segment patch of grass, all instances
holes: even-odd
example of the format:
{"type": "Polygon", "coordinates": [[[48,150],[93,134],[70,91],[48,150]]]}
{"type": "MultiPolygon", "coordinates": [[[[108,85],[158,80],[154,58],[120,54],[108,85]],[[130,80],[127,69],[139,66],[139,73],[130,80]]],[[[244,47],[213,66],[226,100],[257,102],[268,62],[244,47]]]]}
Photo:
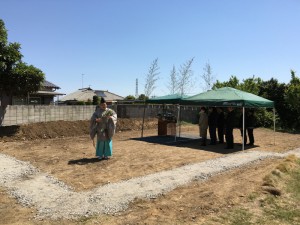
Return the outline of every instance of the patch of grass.
{"type": "Polygon", "coordinates": [[[269,192],[264,192],[262,187],[262,192],[254,192],[248,195],[246,204],[236,205],[232,210],[224,210],[222,214],[214,218],[205,224],[240,225],[249,225],[253,224],[257,225],[261,224],[264,225],[300,224],[300,159],[290,155],[285,161],[280,164],[263,179],[263,186],[274,187],[284,194],[280,195],[274,195],[269,192]]]}
{"type": "Polygon", "coordinates": [[[215,221],[221,224],[235,225],[239,224],[240,225],[251,225],[253,224],[251,221],[253,217],[253,216],[248,210],[244,209],[232,209],[234,210],[230,210],[227,214],[221,216],[217,219],[215,221]]]}
{"type": "Polygon", "coordinates": [[[271,220],[279,220],[284,223],[291,224],[296,224],[297,221],[300,222],[300,210],[296,208],[291,208],[290,206],[286,205],[278,205],[276,201],[272,206],[272,208],[266,208],[265,211],[265,215],[271,220]]]}
{"type": "MultiPolygon", "coordinates": [[[[293,170],[290,174],[290,178],[287,184],[287,191],[293,194],[294,197],[299,201],[300,201],[300,169],[296,170],[293,170]]],[[[298,158],[297,163],[299,166],[300,168],[300,161],[298,158]]]]}
{"type": "Polygon", "coordinates": [[[258,198],[259,194],[255,192],[251,193],[248,197],[248,199],[252,202],[258,198]]]}

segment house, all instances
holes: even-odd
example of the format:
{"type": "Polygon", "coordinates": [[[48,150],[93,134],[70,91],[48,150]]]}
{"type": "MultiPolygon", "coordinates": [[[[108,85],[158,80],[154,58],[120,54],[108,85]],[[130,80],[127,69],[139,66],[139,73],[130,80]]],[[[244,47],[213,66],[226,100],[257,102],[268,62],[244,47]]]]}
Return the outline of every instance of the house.
{"type": "Polygon", "coordinates": [[[65,94],[57,92],[55,91],[61,87],[58,87],[58,86],[46,80],[45,80],[41,88],[38,92],[30,94],[27,96],[12,96],[11,98],[8,96],[2,96],[2,106],[11,105],[9,104],[16,105],[49,105],[54,103],[54,97],[57,97],[65,94]]]}
{"type": "Polygon", "coordinates": [[[118,95],[108,91],[109,90],[94,90],[89,87],[90,88],[85,88],[79,89],[76,91],[72,93],[67,95],[60,99],[60,103],[63,104],[76,104],[79,102],[92,102],[94,96],[104,97],[108,105],[115,103],[119,100],[123,100],[125,98],[123,97],[118,95]]]}
{"type": "Polygon", "coordinates": [[[45,81],[42,88],[36,93],[30,95],[29,98],[29,104],[35,104],[46,105],[53,104],[54,102],[54,97],[60,98],[58,97],[66,94],[57,92],[55,91],[61,88],[58,86],[48,81],[45,81]]]}

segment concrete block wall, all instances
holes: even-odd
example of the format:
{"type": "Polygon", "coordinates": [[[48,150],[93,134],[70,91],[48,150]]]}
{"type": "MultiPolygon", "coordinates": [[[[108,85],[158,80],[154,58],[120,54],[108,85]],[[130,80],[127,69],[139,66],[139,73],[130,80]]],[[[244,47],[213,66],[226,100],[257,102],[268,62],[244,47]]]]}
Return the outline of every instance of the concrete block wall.
{"type": "Polygon", "coordinates": [[[0,111],[0,126],[6,126],[24,124],[40,122],[56,121],[61,120],[69,121],[84,120],[90,120],[91,116],[95,110],[95,106],[91,105],[81,106],[77,105],[73,106],[51,106],[47,105],[47,106],[16,105],[10,105],[3,109],[3,107],[0,111]]]}
{"type": "MultiPolygon", "coordinates": [[[[66,121],[89,120],[96,109],[94,105],[76,105],[66,106],[41,105],[37,106],[29,105],[9,105],[4,109],[0,107],[0,126],[7,126],[24,124],[42,122],[55,121],[62,120],[66,121]]],[[[142,118],[144,114],[144,107],[146,106],[142,105],[119,105],[109,106],[117,112],[119,118],[142,118]]],[[[197,123],[199,111],[199,107],[181,106],[181,119],[188,122],[197,123]]],[[[145,111],[145,118],[155,118],[157,114],[163,112],[163,105],[147,105],[145,111]]],[[[167,111],[173,113],[177,118],[178,112],[177,106],[173,106],[169,105],[171,106],[167,106],[167,111]]]]}

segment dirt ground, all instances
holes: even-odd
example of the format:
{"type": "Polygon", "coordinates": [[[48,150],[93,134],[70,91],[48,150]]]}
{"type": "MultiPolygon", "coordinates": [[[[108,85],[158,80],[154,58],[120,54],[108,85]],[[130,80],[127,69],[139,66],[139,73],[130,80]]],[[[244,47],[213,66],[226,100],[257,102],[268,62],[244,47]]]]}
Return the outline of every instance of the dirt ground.
{"type": "MultiPolygon", "coordinates": [[[[88,135],[88,121],[69,122],[65,121],[42,123],[28,125],[0,128],[0,152],[15,157],[20,160],[27,161],[44,172],[48,173],[69,185],[77,191],[87,190],[96,186],[128,179],[178,167],[188,164],[203,161],[241,150],[241,139],[239,130],[234,130],[235,147],[232,151],[224,150],[225,145],[205,146],[200,146],[199,140],[177,143],[157,143],[157,120],[146,120],[143,138],[141,138],[141,121],[126,119],[119,119],[118,124],[118,129],[113,141],[113,156],[110,160],[100,161],[95,158],[95,152],[91,141],[88,135]]],[[[272,159],[241,169],[228,172],[212,178],[205,182],[193,182],[187,186],[178,188],[167,194],[151,200],[138,200],[131,204],[128,210],[114,215],[103,215],[90,218],[83,218],[77,221],[59,221],[60,224],[201,224],[216,214],[244,201],[246,196],[253,192],[260,191],[263,177],[271,171],[281,161],[272,159]]],[[[260,128],[254,130],[255,138],[255,145],[251,148],[246,147],[245,151],[254,150],[280,152],[300,147],[300,135],[274,132],[267,129],[260,128]]],[[[34,221],[35,209],[22,207],[0,187],[0,224],[57,224],[57,221],[34,221]]],[[[198,126],[188,125],[181,128],[181,135],[198,135],[198,126]]]]}

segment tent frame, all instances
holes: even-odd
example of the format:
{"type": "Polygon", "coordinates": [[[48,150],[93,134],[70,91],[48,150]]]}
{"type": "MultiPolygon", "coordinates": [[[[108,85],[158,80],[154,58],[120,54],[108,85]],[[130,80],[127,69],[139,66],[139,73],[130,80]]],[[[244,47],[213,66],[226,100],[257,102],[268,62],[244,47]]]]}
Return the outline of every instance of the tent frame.
{"type": "MultiPolygon", "coordinates": [[[[274,133],[276,132],[275,115],[275,109],[274,102],[256,95],[229,87],[219,88],[220,89],[205,92],[189,97],[182,97],[178,95],[170,95],[159,97],[155,99],[149,99],[147,102],[154,104],[177,104],[178,113],[175,136],[175,142],[177,139],[177,127],[179,127],[179,138],[181,133],[181,122],[180,124],[181,105],[197,105],[215,107],[229,107],[238,108],[242,107],[243,115],[243,122],[242,126],[243,130],[242,141],[242,150],[246,149],[245,148],[244,144],[245,132],[245,106],[248,108],[273,108],[273,113],[274,133]],[[225,94],[227,94],[228,98],[226,98],[225,94]]],[[[142,138],[143,136],[144,122],[146,103],[145,101],[145,106],[144,111],[142,129],[142,138]]],[[[275,144],[275,134],[274,136],[274,146],[275,144]]]]}
{"type": "MultiPolygon", "coordinates": [[[[178,129],[178,136],[180,139],[181,135],[181,106],[183,105],[177,104],[177,119],[178,117],[176,124],[176,130],[174,140],[175,143],[177,140],[177,127],[178,129]]],[[[242,121],[242,130],[243,128],[242,137],[242,149],[244,152],[245,148],[244,140],[246,132],[245,129],[245,108],[247,108],[243,106],[242,109],[242,116],[243,114],[242,121]]],[[[144,109],[142,127],[141,138],[143,138],[144,124],[146,108],[147,108],[148,104],[144,104],[144,109]]],[[[273,122],[274,130],[273,128],[274,133],[276,133],[276,126],[275,115],[276,117],[275,111],[275,107],[273,107],[273,122]]],[[[274,136],[274,146],[275,144],[275,135],[274,136]]],[[[212,107],[220,107],[218,106],[209,106],[212,107]]],[[[235,108],[240,108],[238,107],[232,107],[235,108]]],[[[226,107],[221,107],[224,108],[226,107]]]]}

